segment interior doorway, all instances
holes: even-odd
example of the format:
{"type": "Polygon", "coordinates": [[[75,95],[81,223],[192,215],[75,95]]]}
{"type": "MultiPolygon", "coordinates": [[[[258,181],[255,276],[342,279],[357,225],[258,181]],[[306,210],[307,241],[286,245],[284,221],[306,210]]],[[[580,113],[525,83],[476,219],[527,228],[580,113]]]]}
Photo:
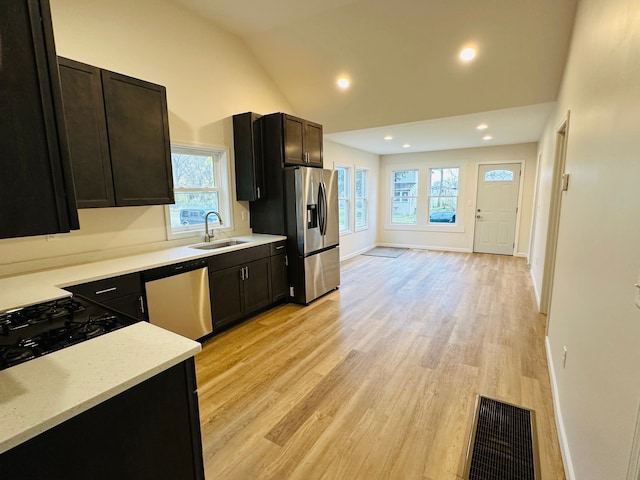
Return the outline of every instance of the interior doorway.
{"type": "MultiPolygon", "coordinates": [[[[552,180],[550,208],[542,285],[541,289],[540,312],[548,315],[550,310],[556,261],[556,257],[562,201],[562,192],[568,188],[568,177],[565,172],[567,139],[569,123],[569,111],[557,130],[555,151],[552,180]]],[[[548,334],[549,324],[549,320],[546,327],[548,334]]]]}
{"type": "Polygon", "coordinates": [[[522,165],[519,163],[507,164],[479,165],[479,170],[476,209],[474,240],[474,252],[508,255],[514,255],[519,192],[522,165]]]}

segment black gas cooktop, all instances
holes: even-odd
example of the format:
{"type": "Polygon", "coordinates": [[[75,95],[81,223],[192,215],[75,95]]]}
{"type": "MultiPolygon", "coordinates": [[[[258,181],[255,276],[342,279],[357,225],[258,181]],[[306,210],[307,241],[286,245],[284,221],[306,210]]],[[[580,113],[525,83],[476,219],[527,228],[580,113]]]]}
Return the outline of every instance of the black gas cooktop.
{"type": "Polygon", "coordinates": [[[6,312],[0,314],[0,370],[10,367],[107,333],[136,322],[137,320],[123,314],[112,311],[103,306],[81,297],[74,296],[6,312]]]}

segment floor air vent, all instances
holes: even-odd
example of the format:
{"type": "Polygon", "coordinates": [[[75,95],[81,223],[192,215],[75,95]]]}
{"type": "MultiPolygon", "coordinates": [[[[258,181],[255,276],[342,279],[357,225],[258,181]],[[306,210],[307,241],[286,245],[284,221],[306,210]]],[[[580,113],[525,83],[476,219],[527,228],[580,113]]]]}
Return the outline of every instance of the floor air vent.
{"type": "Polygon", "coordinates": [[[470,437],[464,478],[468,480],[539,480],[539,463],[534,439],[535,425],[534,411],[522,408],[485,397],[479,396],[476,403],[476,408],[473,425],[470,437]]]}

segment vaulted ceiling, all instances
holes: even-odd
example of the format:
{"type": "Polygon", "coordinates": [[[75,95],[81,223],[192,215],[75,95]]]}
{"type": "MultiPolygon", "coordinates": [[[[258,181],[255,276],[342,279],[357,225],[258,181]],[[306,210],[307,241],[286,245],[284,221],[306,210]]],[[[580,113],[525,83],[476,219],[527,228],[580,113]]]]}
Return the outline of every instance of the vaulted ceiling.
{"type": "MultiPolygon", "coordinates": [[[[173,0],[209,19],[214,24],[241,37],[279,87],[300,116],[323,124],[326,134],[343,143],[356,142],[346,132],[378,138],[380,131],[404,132],[405,124],[411,124],[415,135],[416,126],[427,121],[432,128],[440,119],[448,118],[452,128],[456,118],[469,122],[483,112],[498,111],[502,120],[509,124],[508,116],[524,124],[535,141],[539,135],[551,102],[556,100],[569,46],[577,0],[211,0],[173,0]],[[477,58],[466,65],[457,59],[459,51],[468,44],[477,47],[477,58]],[[342,91],[335,85],[339,75],[350,77],[352,87],[342,91]]],[[[510,133],[500,142],[500,132],[495,132],[496,143],[515,143],[510,133]]],[[[443,143],[430,148],[426,139],[421,150],[440,149],[443,143]]],[[[474,130],[471,138],[483,141],[474,130]]],[[[461,147],[452,140],[448,148],[461,147]]],[[[368,150],[384,153],[372,145],[368,150]]]]}

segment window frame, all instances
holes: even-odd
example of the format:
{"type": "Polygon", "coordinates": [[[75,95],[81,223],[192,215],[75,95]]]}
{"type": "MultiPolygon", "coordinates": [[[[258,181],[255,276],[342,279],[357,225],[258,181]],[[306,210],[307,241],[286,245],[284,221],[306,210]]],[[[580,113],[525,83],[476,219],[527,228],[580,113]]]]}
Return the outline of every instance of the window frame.
{"type": "MultiPolygon", "coordinates": [[[[338,213],[339,215],[341,201],[346,201],[346,220],[347,224],[345,228],[341,228],[340,222],[338,218],[338,229],[340,235],[352,233],[353,202],[353,198],[351,174],[351,166],[337,164],[333,167],[337,174],[338,170],[345,170],[345,178],[344,183],[347,196],[342,198],[340,195],[340,190],[338,187],[338,213]]],[[[336,185],[339,185],[338,179],[336,179],[336,185]]]]}
{"type": "Polygon", "coordinates": [[[443,223],[450,226],[454,226],[458,225],[459,215],[460,182],[461,168],[457,166],[450,167],[429,167],[428,172],[427,206],[427,215],[426,219],[429,226],[443,226],[443,223]],[[442,171],[447,170],[457,170],[457,178],[456,195],[432,195],[432,176],[433,172],[438,170],[442,171]],[[454,222],[433,222],[430,220],[431,214],[431,204],[432,198],[455,198],[455,205],[456,205],[454,214],[455,220],[454,222]]]}
{"type": "Polygon", "coordinates": [[[420,199],[420,169],[417,167],[411,167],[409,168],[392,168],[390,179],[390,191],[391,195],[389,224],[396,227],[411,227],[419,225],[419,215],[418,215],[420,199]],[[415,221],[410,223],[402,222],[395,222],[393,210],[394,208],[394,203],[396,199],[415,199],[416,210],[415,215],[415,221]],[[395,188],[396,183],[395,180],[395,174],[398,172],[405,172],[407,171],[414,171],[416,174],[416,186],[415,195],[397,196],[395,188]]]}
{"type": "Polygon", "coordinates": [[[369,207],[368,203],[369,193],[369,169],[365,167],[360,167],[356,165],[355,167],[354,184],[354,228],[356,232],[367,230],[369,227],[369,207]],[[357,222],[357,215],[358,209],[357,204],[358,200],[362,200],[363,204],[362,211],[363,209],[364,225],[358,226],[357,222]],[[362,189],[363,194],[361,198],[358,195],[358,191],[357,184],[359,171],[363,173],[364,177],[364,186],[362,189]]]}
{"type": "MultiPolygon", "coordinates": [[[[171,143],[171,155],[178,153],[185,154],[209,156],[213,156],[213,169],[214,187],[198,188],[179,188],[174,186],[174,194],[192,192],[218,192],[218,209],[223,221],[222,225],[215,223],[209,228],[222,232],[233,230],[233,217],[231,209],[232,201],[231,195],[232,187],[230,181],[230,151],[228,147],[215,145],[197,145],[175,144],[171,143]]],[[[179,239],[191,237],[204,236],[204,224],[197,224],[185,226],[171,227],[171,208],[174,204],[165,206],[165,222],[168,240],[179,239]]]]}

